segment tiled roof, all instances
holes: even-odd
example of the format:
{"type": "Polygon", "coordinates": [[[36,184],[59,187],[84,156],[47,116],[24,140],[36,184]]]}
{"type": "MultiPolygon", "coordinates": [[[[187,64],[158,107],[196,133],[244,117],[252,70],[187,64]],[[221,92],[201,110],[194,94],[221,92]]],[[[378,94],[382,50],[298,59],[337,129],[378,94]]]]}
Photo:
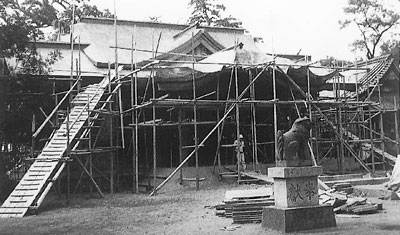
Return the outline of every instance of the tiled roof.
{"type": "MultiPolygon", "coordinates": [[[[118,48],[118,63],[130,67],[132,60],[140,66],[153,58],[153,52],[157,49],[157,55],[156,59],[163,60],[192,60],[190,53],[193,47],[201,46],[210,54],[235,45],[235,42],[240,42],[246,45],[249,50],[258,50],[257,46],[251,36],[246,34],[244,29],[230,28],[205,27],[196,25],[189,25],[134,21],[118,20],[117,26],[118,48]],[[134,40],[136,51],[132,54],[131,47],[134,40]],[[189,53],[188,57],[182,56],[189,53]]],[[[103,74],[107,72],[108,63],[113,64],[115,60],[115,38],[114,23],[113,19],[95,18],[83,18],[80,22],[74,25],[74,36],[75,40],[74,55],[74,60],[78,57],[79,53],[77,44],[79,39],[81,42],[81,70],[90,76],[99,73],[103,74]]],[[[63,35],[59,42],[40,42],[37,49],[45,56],[53,49],[58,49],[62,53],[63,58],[55,63],[53,67],[52,75],[59,76],[68,76],[71,65],[70,58],[70,54],[69,35],[63,35]]]]}

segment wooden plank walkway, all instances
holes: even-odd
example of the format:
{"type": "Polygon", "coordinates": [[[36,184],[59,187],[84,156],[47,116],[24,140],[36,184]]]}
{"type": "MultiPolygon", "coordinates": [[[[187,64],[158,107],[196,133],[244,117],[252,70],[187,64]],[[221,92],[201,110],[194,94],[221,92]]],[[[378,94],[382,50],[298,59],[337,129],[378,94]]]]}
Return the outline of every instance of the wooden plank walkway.
{"type": "Polygon", "coordinates": [[[48,143],[43,149],[41,153],[35,160],[19,183],[0,208],[0,217],[23,217],[30,208],[39,206],[37,203],[46,196],[52,184],[57,178],[59,174],[63,169],[65,164],[63,160],[63,156],[67,149],[68,139],[70,145],[83,127],[86,121],[101,99],[108,84],[109,79],[106,76],[101,83],[93,85],[89,85],[86,89],[78,94],[71,102],[72,106],[69,116],[61,125],[59,129],[54,134],[48,143]],[[69,129],[69,139],[67,136],[67,126],[69,129]],[[67,119],[70,122],[67,125],[67,119]]]}

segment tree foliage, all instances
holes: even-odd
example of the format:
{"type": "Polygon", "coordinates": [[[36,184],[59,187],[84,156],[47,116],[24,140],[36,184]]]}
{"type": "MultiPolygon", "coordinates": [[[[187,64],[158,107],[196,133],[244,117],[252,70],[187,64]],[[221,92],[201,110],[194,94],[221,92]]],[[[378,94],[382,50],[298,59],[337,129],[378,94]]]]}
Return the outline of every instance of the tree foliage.
{"type": "MultiPolygon", "coordinates": [[[[107,8],[103,11],[99,10],[96,5],[90,5],[86,3],[82,3],[81,5],[75,6],[75,13],[74,23],[79,22],[82,17],[95,17],[110,18],[114,18],[114,16],[107,8]]],[[[58,27],[62,28],[64,33],[69,33],[70,23],[71,25],[73,14],[73,5],[68,5],[70,6],[66,7],[64,11],[59,14],[59,17],[57,23],[58,23],[58,27]]]]}
{"type": "Polygon", "coordinates": [[[28,0],[32,5],[28,7],[25,1],[21,6],[17,0],[6,0],[0,3],[0,57],[5,58],[14,58],[16,63],[15,68],[20,68],[22,72],[34,74],[42,74],[46,73],[48,67],[56,60],[59,55],[57,52],[53,53],[52,54],[49,59],[43,57],[37,53],[34,42],[37,41],[42,34],[38,27],[43,23],[39,18],[35,22],[32,16],[35,12],[39,12],[37,2],[28,0]]]}
{"type": "Polygon", "coordinates": [[[227,17],[223,17],[221,14],[225,12],[226,8],[223,4],[218,4],[216,0],[189,0],[189,7],[193,9],[192,13],[188,21],[190,24],[197,23],[208,26],[227,27],[231,27],[238,28],[242,26],[242,22],[235,18],[230,15],[227,17]]]}
{"type": "Polygon", "coordinates": [[[382,53],[383,54],[387,54],[392,53],[393,49],[398,48],[400,47],[400,41],[393,39],[391,39],[386,41],[381,44],[380,49],[382,53]]]}
{"type": "MultiPolygon", "coordinates": [[[[35,45],[36,41],[44,37],[39,28],[51,25],[63,25],[68,28],[72,20],[72,0],[27,0],[23,1],[17,0],[0,0],[0,58],[7,58],[13,62],[13,66],[9,68],[9,72],[1,77],[0,110],[1,108],[0,127],[0,149],[3,143],[12,143],[14,149],[29,145],[31,137],[31,120],[34,113],[39,121],[44,118],[39,108],[42,108],[48,112],[50,111],[53,104],[51,96],[51,87],[46,76],[51,69],[51,65],[61,57],[60,51],[54,51],[46,56],[43,56],[37,52],[35,45]],[[61,11],[57,10],[56,5],[61,6],[61,11]]],[[[88,5],[85,1],[73,1],[80,3],[75,9],[75,21],[84,16],[101,17],[114,17],[108,10],[101,11],[95,6],[88,5]]]]}
{"type": "Polygon", "coordinates": [[[362,38],[353,42],[352,45],[354,50],[360,50],[365,51],[368,59],[372,59],[376,53],[379,45],[383,40],[382,36],[399,23],[400,15],[400,10],[388,5],[386,1],[378,0],[348,0],[348,6],[343,9],[348,18],[339,22],[342,28],[346,27],[353,23],[356,25],[361,33],[362,38]]]}

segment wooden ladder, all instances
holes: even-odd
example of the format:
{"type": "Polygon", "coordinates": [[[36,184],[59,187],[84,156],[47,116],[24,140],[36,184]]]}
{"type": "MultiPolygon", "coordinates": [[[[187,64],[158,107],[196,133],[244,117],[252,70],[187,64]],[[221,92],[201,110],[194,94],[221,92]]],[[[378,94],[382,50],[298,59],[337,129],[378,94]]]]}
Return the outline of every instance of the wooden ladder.
{"type": "Polygon", "coordinates": [[[41,153],[35,160],[19,183],[0,208],[0,217],[23,217],[29,209],[34,209],[38,208],[50,189],[53,183],[61,173],[65,165],[65,160],[63,157],[68,147],[75,143],[79,142],[78,134],[83,128],[86,121],[98,104],[106,89],[109,83],[109,78],[105,77],[99,84],[89,85],[85,90],[81,92],[72,100],[70,113],[68,118],[64,120],[59,129],[55,131],[54,135],[43,149],[41,153]],[[67,135],[67,126],[69,129],[69,139],[67,135]]]}

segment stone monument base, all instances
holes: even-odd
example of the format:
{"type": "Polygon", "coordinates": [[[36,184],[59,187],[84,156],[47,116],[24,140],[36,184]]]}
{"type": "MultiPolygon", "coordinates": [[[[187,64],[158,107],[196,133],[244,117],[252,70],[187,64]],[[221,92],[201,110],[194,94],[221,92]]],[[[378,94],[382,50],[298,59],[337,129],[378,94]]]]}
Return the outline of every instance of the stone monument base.
{"type": "Polygon", "coordinates": [[[287,208],[279,208],[275,206],[265,207],[263,208],[262,217],[262,226],[265,228],[276,230],[284,232],[290,232],[302,230],[308,230],[336,226],[336,222],[335,217],[332,206],[328,205],[316,205],[312,206],[301,207],[287,208]]]}

